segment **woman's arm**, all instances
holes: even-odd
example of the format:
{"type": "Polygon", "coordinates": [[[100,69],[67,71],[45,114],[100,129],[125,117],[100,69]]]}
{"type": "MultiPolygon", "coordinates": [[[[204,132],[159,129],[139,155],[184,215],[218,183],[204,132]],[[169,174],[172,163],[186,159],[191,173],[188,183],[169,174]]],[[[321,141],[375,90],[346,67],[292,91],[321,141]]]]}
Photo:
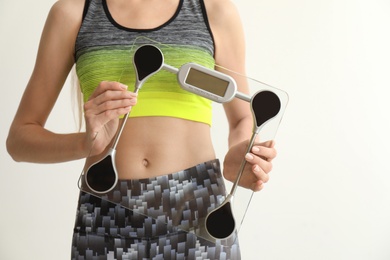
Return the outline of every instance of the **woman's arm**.
{"type": "MultiPolygon", "coordinates": [[[[230,0],[205,0],[206,6],[211,28],[213,32],[216,48],[215,54],[216,64],[239,74],[230,74],[234,77],[238,86],[238,91],[249,95],[249,88],[246,79],[237,75],[245,75],[245,45],[244,34],[240,18],[237,9],[230,0]]],[[[229,151],[225,157],[224,166],[224,176],[229,180],[234,181],[240,165],[253,130],[253,120],[249,103],[235,98],[231,102],[223,104],[229,124],[229,151]]],[[[262,188],[263,183],[267,182],[269,178],[268,174],[272,168],[272,160],[276,155],[273,141],[255,145],[250,154],[246,154],[246,158],[248,163],[240,185],[257,191],[262,188]]]]}
{"type": "MultiPolygon", "coordinates": [[[[74,48],[77,35],[81,24],[84,2],[79,0],[60,0],[54,4],[48,16],[41,38],[35,66],[32,74],[24,93],[14,119],[11,125],[7,141],[7,148],[9,153],[15,161],[21,161],[43,163],[53,163],[74,160],[86,157],[89,153],[96,135],[107,122],[118,119],[118,114],[126,113],[130,109],[130,105],[134,105],[135,96],[128,92],[117,82],[103,82],[98,86],[91,100],[85,104],[85,113],[87,121],[87,133],[57,134],[45,129],[45,124],[69,73],[74,64],[74,48]]],[[[115,131],[115,124],[109,124],[111,131],[110,136],[99,134],[99,140],[95,140],[94,147],[96,154],[101,152],[107,146],[115,131]]]]}
{"type": "Polygon", "coordinates": [[[51,9],[44,27],[37,55],[35,66],[20,103],[17,112],[10,128],[9,135],[7,139],[7,150],[15,161],[23,161],[45,163],[65,161],[81,158],[86,155],[86,149],[82,146],[84,137],[82,133],[74,134],[65,134],[60,136],[49,131],[44,128],[47,119],[55,103],[65,81],[74,63],[73,55],[74,51],[74,44],[77,32],[81,22],[83,6],[76,6],[77,2],[82,3],[82,1],[59,1],[53,5],[51,9]]]}
{"type": "MultiPolygon", "coordinates": [[[[206,0],[205,2],[210,24],[213,34],[215,42],[215,51],[216,69],[228,74],[228,71],[221,68],[225,68],[238,74],[245,75],[245,38],[240,18],[236,8],[230,0],[206,0]]],[[[248,139],[252,131],[252,116],[247,102],[235,98],[231,102],[223,104],[229,124],[229,148],[240,142],[248,139]]],[[[239,77],[235,74],[229,73],[236,81],[239,91],[245,94],[249,94],[249,89],[246,81],[243,77],[239,77]]]]}

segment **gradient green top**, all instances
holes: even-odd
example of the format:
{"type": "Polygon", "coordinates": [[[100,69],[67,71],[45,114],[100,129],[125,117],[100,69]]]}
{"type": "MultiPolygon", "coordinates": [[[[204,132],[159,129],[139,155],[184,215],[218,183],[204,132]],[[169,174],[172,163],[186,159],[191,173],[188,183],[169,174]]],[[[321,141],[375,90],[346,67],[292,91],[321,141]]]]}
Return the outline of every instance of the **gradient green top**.
{"type": "MultiPolygon", "coordinates": [[[[118,81],[128,86],[133,91],[136,77],[133,62],[134,52],[138,46],[145,44],[153,44],[161,50],[164,56],[164,63],[177,68],[188,62],[194,62],[210,68],[214,68],[214,43],[202,0],[181,0],[174,16],[164,24],[155,29],[145,30],[126,28],[116,23],[112,18],[107,7],[105,0],[92,0],[86,7],[83,22],[76,43],[76,70],[85,102],[101,81],[118,81]]],[[[159,116],[175,117],[205,123],[211,125],[212,115],[211,101],[184,90],[179,85],[175,74],[162,70],[147,80],[140,90],[137,104],[132,110],[130,117],[159,116]]]]}

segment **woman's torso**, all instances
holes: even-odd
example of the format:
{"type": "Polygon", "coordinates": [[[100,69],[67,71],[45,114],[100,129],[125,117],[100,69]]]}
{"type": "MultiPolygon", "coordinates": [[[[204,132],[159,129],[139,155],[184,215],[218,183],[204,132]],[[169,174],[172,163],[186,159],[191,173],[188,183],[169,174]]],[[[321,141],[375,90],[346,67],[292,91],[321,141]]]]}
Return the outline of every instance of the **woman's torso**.
{"type": "MultiPolygon", "coordinates": [[[[146,178],[170,173],[185,169],[202,162],[214,159],[215,155],[210,136],[210,126],[203,122],[199,122],[180,118],[165,116],[130,117],[127,121],[116,150],[116,166],[120,179],[133,179],[146,178]]],[[[107,7],[114,22],[125,28],[142,29],[150,30],[157,28],[171,19],[175,14],[178,8],[179,0],[175,0],[163,1],[159,0],[139,1],[119,1],[107,0],[107,7]]],[[[86,167],[103,157],[105,153],[100,155],[88,158],[86,163],[86,167]]],[[[143,102],[140,97],[138,103],[143,102]]]]}
{"type": "MultiPolygon", "coordinates": [[[[210,136],[209,126],[204,124],[181,119],[164,117],[154,117],[152,118],[131,118],[127,122],[116,149],[116,166],[118,173],[120,179],[138,179],[151,177],[175,172],[215,158],[214,152],[210,136]]],[[[106,154],[104,152],[102,155],[91,157],[87,159],[86,168],[106,154]]]]}

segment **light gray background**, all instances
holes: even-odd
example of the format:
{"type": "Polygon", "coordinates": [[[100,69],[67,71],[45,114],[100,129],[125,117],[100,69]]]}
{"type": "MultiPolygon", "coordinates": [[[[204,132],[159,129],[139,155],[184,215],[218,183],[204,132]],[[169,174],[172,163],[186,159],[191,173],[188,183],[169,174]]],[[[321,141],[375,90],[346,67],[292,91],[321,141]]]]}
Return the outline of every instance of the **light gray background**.
{"type": "MultiPolygon", "coordinates": [[[[290,102],[276,138],[279,155],[276,159],[270,182],[263,191],[255,194],[241,233],[242,259],[249,260],[319,260],[323,259],[390,260],[390,168],[389,163],[390,147],[389,97],[390,47],[390,0],[305,0],[235,1],[241,13],[247,37],[248,55],[248,75],[287,91],[290,96],[290,102]]],[[[28,259],[51,260],[69,259],[71,239],[78,189],[76,183],[83,165],[81,161],[52,165],[39,165],[13,162],[5,150],[5,139],[20,98],[32,70],[42,27],[53,0],[27,1],[0,0],[0,77],[1,81],[0,176],[1,207],[0,216],[0,259],[11,260],[28,259]]],[[[68,132],[76,129],[71,108],[70,87],[68,82],[46,126],[53,131],[68,132]]],[[[226,148],[225,135],[226,125],[220,106],[216,106],[213,135],[219,157],[223,158],[226,148]]]]}

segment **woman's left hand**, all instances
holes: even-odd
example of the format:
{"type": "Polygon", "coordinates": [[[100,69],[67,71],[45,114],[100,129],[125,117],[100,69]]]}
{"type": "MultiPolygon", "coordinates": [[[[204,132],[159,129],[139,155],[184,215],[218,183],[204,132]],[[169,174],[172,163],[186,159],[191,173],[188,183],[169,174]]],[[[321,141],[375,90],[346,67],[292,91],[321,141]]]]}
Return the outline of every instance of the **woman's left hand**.
{"type": "Polygon", "coordinates": [[[247,162],[243,173],[239,183],[240,186],[256,191],[260,191],[263,187],[264,183],[268,182],[269,178],[269,173],[272,169],[272,161],[276,156],[277,153],[274,147],[274,141],[272,140],[261,143],[255,143],[252,148],[250,153],[245,154],[249,141],[242,142],[230,148],[224,160],[223,174],[226,179],[233,182],[235,181],[243,159],[247,162]]]}

